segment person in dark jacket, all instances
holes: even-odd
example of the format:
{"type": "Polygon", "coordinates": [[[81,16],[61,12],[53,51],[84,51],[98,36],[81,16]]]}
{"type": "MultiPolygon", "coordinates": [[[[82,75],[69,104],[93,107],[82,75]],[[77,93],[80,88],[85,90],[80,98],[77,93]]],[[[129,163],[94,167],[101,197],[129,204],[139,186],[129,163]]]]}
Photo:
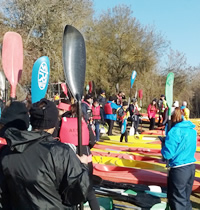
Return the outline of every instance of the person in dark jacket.
{"type": "MultiPolygon", "coordinates": [[[[94,146],[95,142],[95,138],[92,130],[90,125],[87,124],[87,127],[89,131],[89,144],[87,145],[82,145],[82,152],[87,156],[88,160],[89,175],[90,179],[90,186],[88,190],[88,193],[87,200],[91,209],[92,210],[99,210],[100,208],[93,189],[93,172],[92,155],[90,149],[94,146]]],[[[76,104],[72,104],[71,107],[71,111],[68,111],[63,114],[62,117],[71,118],[77,118],[77,108],[76,104]]],[[[77,147],[75,150],[76,153],[77,149],[77,147]]],[[[66,132],[65,130],[64,132],[66,132]]],[[[96,102],[96,99],[95,100],[96,102]]],[[[83,130],[83,127],[82,128],[83,130]]]]}
{"type": "Polygon", "coordinates": [[[32,105],[30,112],[31,116],[30,120],[34,131],[21,131],[16,128],[8,128],[5,132],[4,138],[5,137],[8,145],[2,149],[0,157],[1,162],[0,173],[0,203],[3,209],[18,209],[22,210],[33,209],[61,209],[69,210],[76,209],[77,204],[85,200],[87,196],[89,182],[87,160],[84,156],[78,158],[69,146],[53,139],[52,134],[58,118],[58,111],[54,103],[45,99],[41,99],[40,101],[32,105]]]}
{"type": "Polygon", "coordinates": [[[84,99],[81,104],[82,112],[84,118],[86,122],[90,124],[90,123],[92,119],[92,95],[88,94],[87,93],[85,97],[84,98],[84,99]]]}

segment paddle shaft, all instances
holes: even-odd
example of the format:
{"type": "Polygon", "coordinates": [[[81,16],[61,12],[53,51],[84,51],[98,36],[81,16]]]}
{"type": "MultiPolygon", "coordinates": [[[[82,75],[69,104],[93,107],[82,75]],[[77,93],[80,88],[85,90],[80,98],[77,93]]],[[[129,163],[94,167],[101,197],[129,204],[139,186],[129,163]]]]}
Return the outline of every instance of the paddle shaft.
{"type": "Polygon", "coordinates": [[[78,116],[78,155],[81,156],[82,154],[82,122],[81,124],[82,120],[82,113],[81,104],[81,100],[78,100],[77,103],[77,108],[78,114],[77,112],[78,116]]]}

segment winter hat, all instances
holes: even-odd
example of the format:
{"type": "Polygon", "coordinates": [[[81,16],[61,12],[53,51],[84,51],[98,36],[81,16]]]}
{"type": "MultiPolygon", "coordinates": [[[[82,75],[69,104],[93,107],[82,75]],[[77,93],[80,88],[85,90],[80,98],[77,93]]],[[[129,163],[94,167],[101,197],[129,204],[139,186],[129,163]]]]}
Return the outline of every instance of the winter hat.
{"type": "Polygon", "coordinates": [[[105,90],[101,90],[100,93],[101,94],[105,93],[105,90]]]}
{"type": "Polygon", "coordinates": [[[187,102],[185,101],[184,101],[181,103],[183,104],[181,105],[186,107],[187,106],[187,102]]]}
{"type": "Polygon", "coordinates": [[[179,107],[179,101],[174,101],[173,106],[175,107],[179,107]]]}
{"type": "Polygon", "coordinates": [[[31,115],[30,119],[33,129],[49,129],[55,127],[58,120],[58,111],[55,104],[45,98],[44,98],[39,101],[39,102],[32,104],[32,106],[30,110],[30,115],[31,115]]]}
{"type": "Polygon", "coordinates": [[[128,106],[128,102],[127,101],[123,101],[122,105],[124,106],[128,106]]]}
{"type": "Polygon", "coordinates": [[[164,97],[166,96],[162,94],[160,97],[164,97]]]}
{"type": "Polygon", "coordinates": [[[29,126],[29,120],[28,109],[27,109],[25,104],[21,102],[17,101],[15,101],[11,103],[9,107],[5,108],[3,112],[1,117],[0,122],[2,124],[6,127],[14,127],[20,130],[27,130],[27,129],[29,126]]]}

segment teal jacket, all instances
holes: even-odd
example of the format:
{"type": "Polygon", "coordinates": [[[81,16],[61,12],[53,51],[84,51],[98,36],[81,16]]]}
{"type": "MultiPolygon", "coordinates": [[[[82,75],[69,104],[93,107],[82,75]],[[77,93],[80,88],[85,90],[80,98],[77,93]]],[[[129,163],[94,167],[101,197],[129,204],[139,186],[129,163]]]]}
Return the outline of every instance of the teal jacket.
{"type": "Polygon", "coordinates": [[[165,139],[165,143],[161,151],[162,154],[165,159],[169,160],[169,166],[172,167],[186,164],[195,162],[196,160],[194,156],[196,151],[197,136],[197,132],[198,131],[194,130],[195,126],[191,121],[182,121],[182,122],[175,124],[167,134],[165,139]]]}
{"type": "MultiPolygon", "coordinates": [[[[116,121],[117,117],[117,114],[116,113],[112,114],[105,114],[104,118],[107,119],[116,121]]],[[[111,103],[111,107],[114,111],[115,109],[115,113],[116,111],[117,109],[121,107],[122,106],[119,106],[113,102],[112,101],[108,101],[107,103],[111,103]]]]}

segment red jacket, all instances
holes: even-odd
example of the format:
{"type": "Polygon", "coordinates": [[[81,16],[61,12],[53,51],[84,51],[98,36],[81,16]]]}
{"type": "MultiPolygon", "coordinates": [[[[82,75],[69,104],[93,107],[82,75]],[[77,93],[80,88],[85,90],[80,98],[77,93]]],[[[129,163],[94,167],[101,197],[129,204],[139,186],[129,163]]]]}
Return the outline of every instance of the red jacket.
{"type": "Polygon", "coordinates": [[[147,109],[148,117],[151,118],[155,118],[156,116],[157,110],[156,106],[154,106],[150,104],[149,105],[147,109]]]}
{"type": "Polygon", "coordinates": [[[100,106],[97,107],[93,106],[92,107],[92,113],[93,117],[91,117],[95,120],[100,120],[101,119],[100,112],[100,106]]]}

